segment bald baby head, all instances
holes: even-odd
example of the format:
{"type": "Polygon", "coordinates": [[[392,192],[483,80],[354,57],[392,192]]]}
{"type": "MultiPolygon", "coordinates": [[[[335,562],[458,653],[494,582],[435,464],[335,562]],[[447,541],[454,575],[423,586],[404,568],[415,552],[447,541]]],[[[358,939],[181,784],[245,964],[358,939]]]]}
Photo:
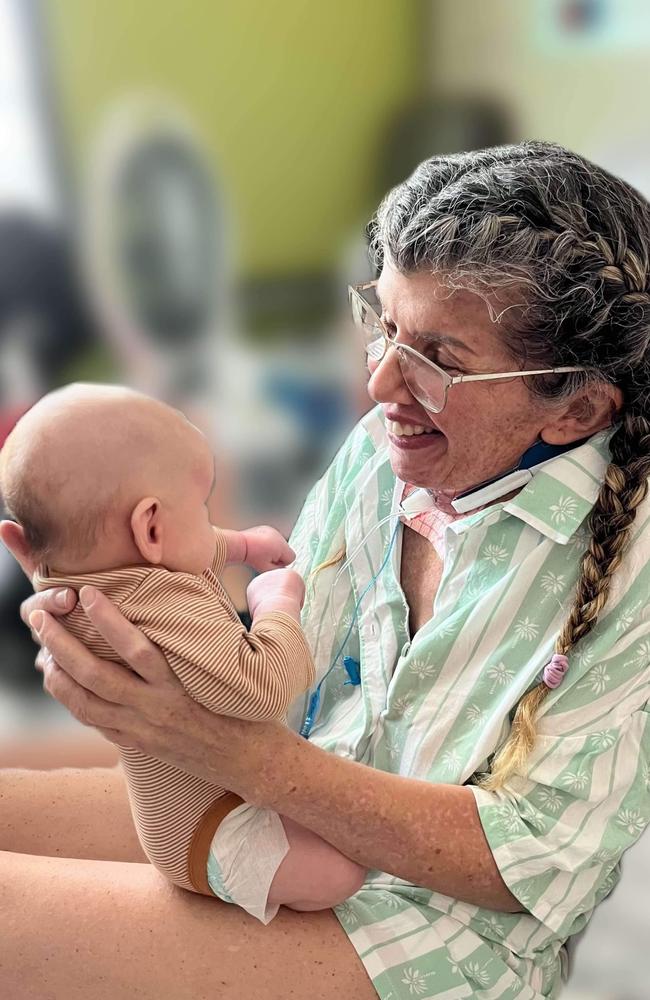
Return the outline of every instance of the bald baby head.
{"type": "Polygon", "coordinates": [[[17,423],[0,454],[0,490],[9,513],[22,525],[27,543],[37,560],[73,562],[87,557],[110,534],[128,530],[132,509],[144,496],[151,495],[172,508],[193,476],[201,475],[209,449],[201,434],[179,412],[166,405],[131,390],[116,386],[74,384],[46,395],[17,423]]]}

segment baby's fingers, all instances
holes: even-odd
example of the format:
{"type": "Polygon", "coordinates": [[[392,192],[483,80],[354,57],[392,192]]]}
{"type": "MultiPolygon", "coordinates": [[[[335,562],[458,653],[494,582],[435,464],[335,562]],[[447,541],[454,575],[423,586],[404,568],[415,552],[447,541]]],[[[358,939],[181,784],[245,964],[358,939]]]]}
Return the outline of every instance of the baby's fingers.
{"type": "Polygon", "coordinates": [[[281,549],[279,558],[280,558],[282,566],[288,566],[295,560],[296,554],[287,542],[283,542],[281,549]]]}

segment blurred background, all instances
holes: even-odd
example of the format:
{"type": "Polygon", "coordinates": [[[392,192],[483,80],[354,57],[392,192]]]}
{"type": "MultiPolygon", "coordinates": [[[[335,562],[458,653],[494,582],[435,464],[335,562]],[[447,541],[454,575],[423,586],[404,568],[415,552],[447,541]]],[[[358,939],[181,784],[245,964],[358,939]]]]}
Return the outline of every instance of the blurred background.
{"type": "MultiPolygon", "coordinates": [[[[346,312],[346,284],[369,277],[363,229],[382,195],[427,156],[527,138],[554,139],[609,167],[650,196],[650,121],[645,104],[649,96],[650,8],[644,0],[332,0],[323,5],[301,0],[223,2],[213,0],[0,0],[0,444],[20,414],[47,390],[74,379],[124,382],[175,403],[207,432],[218,456],[221,488],[214,513],[216,522],[234,526],[264,521],[289,531],[306,492],[367,405],[363,377],[351,349],[346,312]]],[[[626,857],[621,885],[597,914],[578,948],[568,997],[616,1000],[648,998],[650,842],[646,839],[626,857]]],[[[17,608],[30,588],[4,550],[0,552],[0,730],[6,762],[55,730],[73,746],[78,730],[40,690],[31,640],[19,623],[17,608]]],[[[243,608],[246,579],[234,574],[228,583],[238,607],[243,608]]]]}

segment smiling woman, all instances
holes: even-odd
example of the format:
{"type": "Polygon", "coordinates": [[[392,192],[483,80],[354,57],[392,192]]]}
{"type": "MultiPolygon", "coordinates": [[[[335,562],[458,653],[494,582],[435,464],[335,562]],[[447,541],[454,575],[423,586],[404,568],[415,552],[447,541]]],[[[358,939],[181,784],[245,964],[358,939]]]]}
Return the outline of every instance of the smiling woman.
{"type": "MultiPolygon", "coordinates": [[[[379,338],[366,310],[361,327],[368,342],[369,392],[377,402],[386,402],[389,442],[394,451],[394,471],[406,482],[431,487],[442,504],[470,487],[516,467],[524,451],[537,439],[558,445],[576,440],[575,431],[580,424],[563,412],[561,426],[554,426],[559,414],[541,399],[535,401],[522,377],[584,371],[580,366],[524,367],[504,339],[502,326],[493,321],[496,295],[488,301],[471,291],[457,291],[426,271],[403,274],[387,262],[375,289],[384,309],[379,338]],[[404,403],[394,395],[397,382],[404,384],[404,403]],[[395,348],[385,353],[387,347],[372,350],[375,343],[395,348]],[[540,420],[550,425],[539,430],[540,420]]],[[[608,425],[622,395],[615,386],[604,386],[590,425],[581,427],[582,438],[608,425]]]]}
{"type": "MultiPolygon", "coordinates": [[[[45,977],[56,1000],[74,996],[61,955],[80,939],[90,948],[102,998],[130,992],[173,998],[219,990],[224,997],[284,998],[289,981],[296,997],[465,998],[556,998],[567,972],[566,945],[617,881],[621,856],[650,822],[647,779],[650,762],[650,625],[645,611],[650,584],[650,206],[626,184],[557,145],[527,143],[428,160],[385,199],[370,230],[385,347],[370,359],[369,393],[379,405],[359,423],[307,500],[291,539],[307,589],[301,623],[323,685],[308,741],[282,725],[216,716],[187,696],[156,648],[101,594],[81,593],[83,611],[131,670],[94,657],[62,627],[52,592],[28,601],[23,614],[39,632],[46,688],[83,721],[118,742],[241,795],[237,838],[226,824],[215,831],[208,863],[222,872],[229,902],[248,907],[247,889],[268,875],[267,851],[242,852],[247,833],[268,809],[317,834],[368,871],[362,887],[331,914],[281,914],[264,930],[234,906],[168,894],[143,867],[0,856],[1,938],[21,960],[10,981],[11,996],[28,999],[45,977]],[[524,463],[540,448],[555,455],[533,470],[525,488],[459,516],[453,505],[459,495],[524,463]],[[420,486],[435,497],[435,508],[402,520],[404,497],[420,486]],[[444,371],[490,377],[446,382],[430,362],[444,371]],[[20,900],[40,934],[32,936],[18,916],[20,900]],[[355,684],[345,664],[359,665],[355,684]]],[[[3,792],[3,816],[21,816],[20,794],[3,792]]],[[[51,815],[40,820],[46,845],[51,815]]],[[[302,698],[290,718],[300,726],[302,698]]]]}

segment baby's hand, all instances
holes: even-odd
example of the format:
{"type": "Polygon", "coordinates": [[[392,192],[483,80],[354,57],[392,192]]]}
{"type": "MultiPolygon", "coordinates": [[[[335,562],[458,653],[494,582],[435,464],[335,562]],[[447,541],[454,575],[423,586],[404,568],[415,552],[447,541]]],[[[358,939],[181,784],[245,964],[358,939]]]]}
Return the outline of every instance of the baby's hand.
{"type": "Polygon", "coordinates": [[[241,532],[246,542],[246,556],[244,561],[253,568],[262,573],[289,565],[295,558],[295,554],[279,531],[269,526],[262,525],[246,529],[241,532]]]}
{"type": "Polygon", "coordinates": [[[262,614],[275,611],[282,611],[299,620],[301,607],[304,599],[305,587],[302,577],[296,571],[285,569],[278,569],[263,573],[252,580],[247,589],[247,596],[249,611],[253,619],[262,614]]]}

